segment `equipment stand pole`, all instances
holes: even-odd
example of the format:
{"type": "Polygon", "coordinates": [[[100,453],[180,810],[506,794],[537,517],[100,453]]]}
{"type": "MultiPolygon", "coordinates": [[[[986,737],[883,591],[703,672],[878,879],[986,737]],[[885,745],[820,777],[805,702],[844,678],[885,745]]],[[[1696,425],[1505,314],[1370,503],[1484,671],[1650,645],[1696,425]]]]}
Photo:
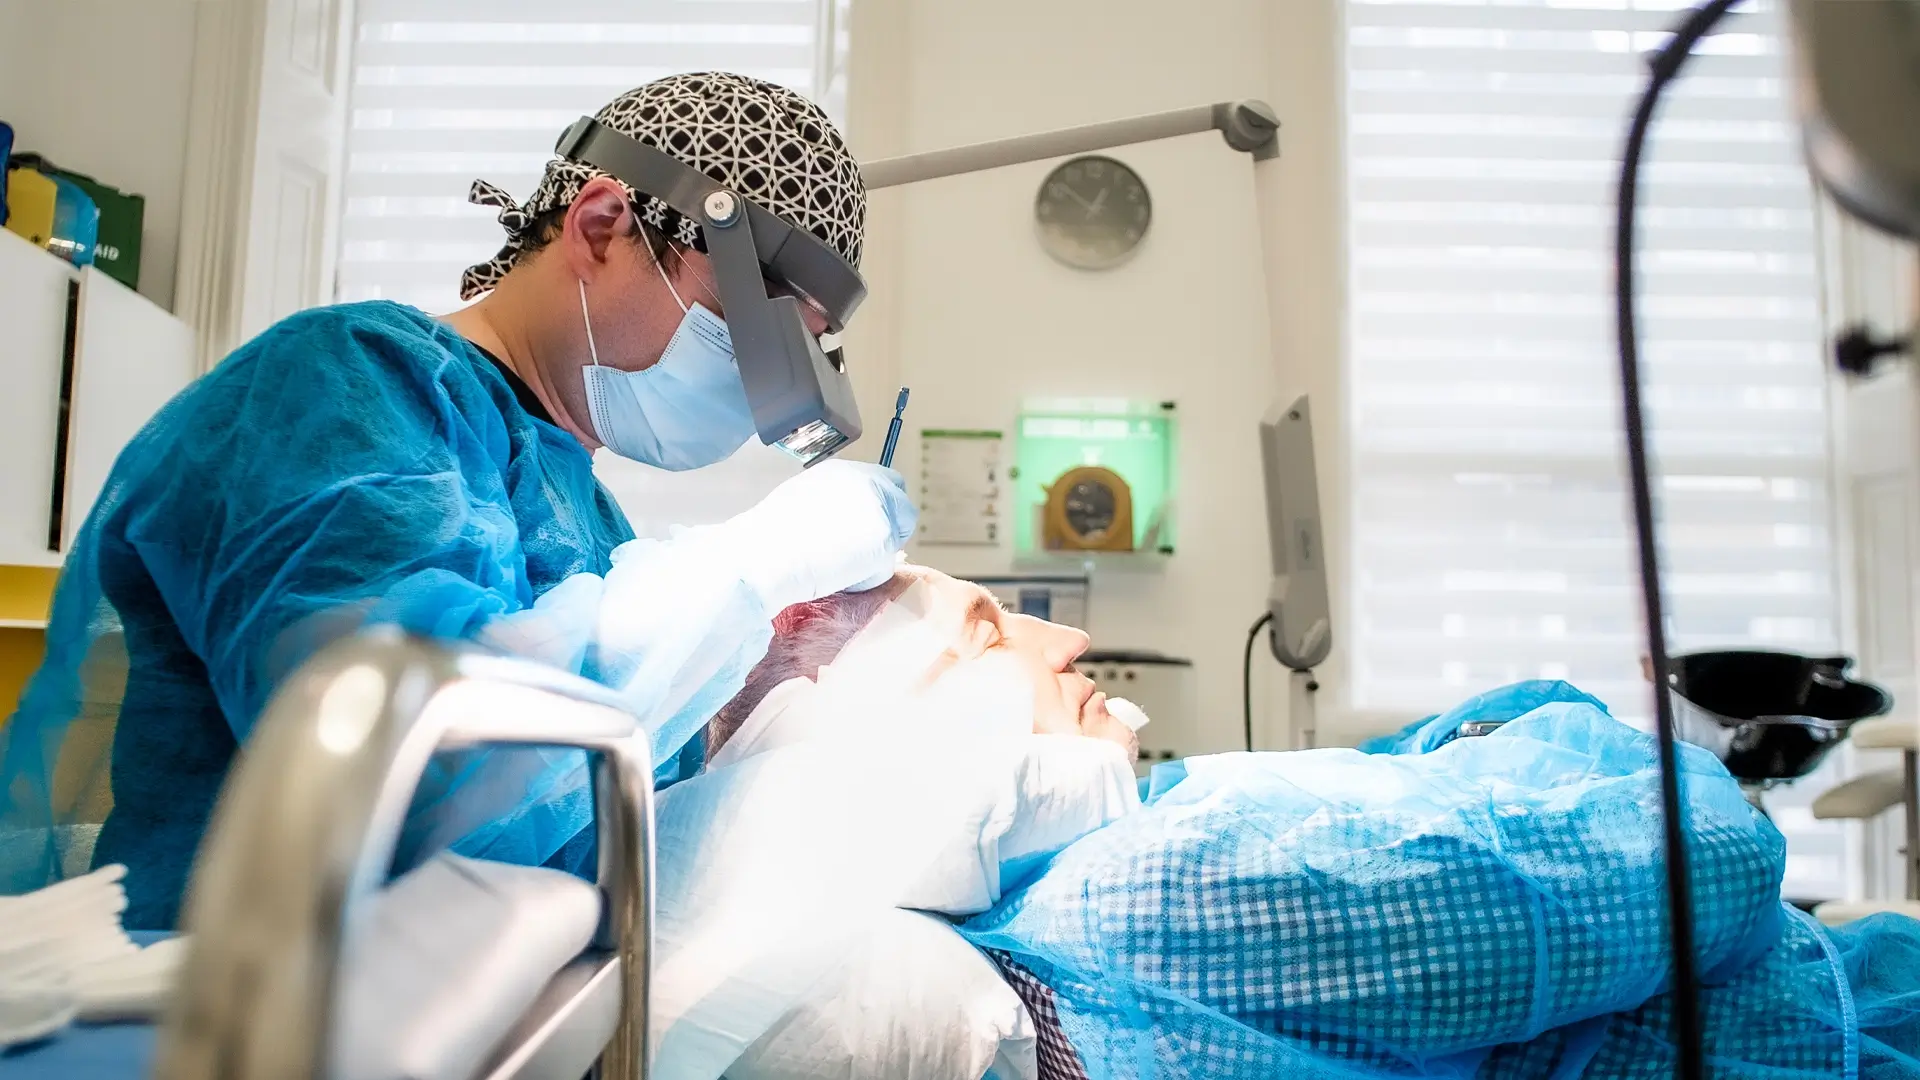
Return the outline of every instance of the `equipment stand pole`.
{"type": "Polygon", "coordinates": [[[1905,837],[1904,860],[1906,871],[1906,891],[1908,901],[1920,901],[1920,753],[1910,749],[1903,752],[1905,837]]]}
{"type": "Polygon", "coordinates": [[[1290,671],[1288,726],[1291,736],[1286,745],[1287,749],[1312,749],[1316,744],[1317,713],[1316,698],[1319,685],[1311,669],[1290,671]]]}

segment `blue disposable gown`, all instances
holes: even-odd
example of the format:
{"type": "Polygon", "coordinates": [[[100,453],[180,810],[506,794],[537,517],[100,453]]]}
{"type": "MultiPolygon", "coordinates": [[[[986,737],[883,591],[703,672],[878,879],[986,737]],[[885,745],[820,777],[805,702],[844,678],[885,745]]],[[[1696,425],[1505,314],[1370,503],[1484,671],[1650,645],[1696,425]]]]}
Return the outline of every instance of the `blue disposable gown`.
{"type": "MultiPolygon", "coordinates": [[[[279,679],[328,639],[369,623],[397,624],[420,634],[479,641],[576,671],[618,689],[647,726],[664,779],[696,755],[704,719],[735,692],[771,636],[764,604],[696,535],[673,541],[635,541],[624,515],[594,478],[589,454],[567,433],[527,414],[498,370],[457,334],[410,307],[376,302],[304,311],[267,330],[173,400],[124,450],[68,557],[55,597],[44,659],[6,731],[0,781],[0,893],[22,892],[109,862],[129,866],[127,926],[165,928],[175,924],[189,869],[225,774],[279,679]]],[[[467,855],[584,870],[590,847],[591,803],[584,757],[571,751],[516,749],[443,755],[423,782],[401,837],[402,866],[446,846],[467,855]]]]}

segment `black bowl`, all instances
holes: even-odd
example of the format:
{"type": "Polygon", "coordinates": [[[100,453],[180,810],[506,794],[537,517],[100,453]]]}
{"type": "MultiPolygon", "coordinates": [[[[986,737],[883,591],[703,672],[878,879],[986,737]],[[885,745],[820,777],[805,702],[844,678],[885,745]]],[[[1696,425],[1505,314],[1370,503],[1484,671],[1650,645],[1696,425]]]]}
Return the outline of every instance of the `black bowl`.
{"type": "Polygon", "coordinates": [[[1712,747],[1736,778],[1757,782],[1792,780],[1811,773],[1857,721],[1889,712],[1893,698],[1880,687],[1846,677],[1853,660],[1847,657],[1812,658],[1795,654],[1753,650],[1731,650],[1686,654],[1670,658],[1669,681],[1672,691],[1693,707],[1693,719],[1720,727],[1718,734],[1692,740],[1712,747]]]}

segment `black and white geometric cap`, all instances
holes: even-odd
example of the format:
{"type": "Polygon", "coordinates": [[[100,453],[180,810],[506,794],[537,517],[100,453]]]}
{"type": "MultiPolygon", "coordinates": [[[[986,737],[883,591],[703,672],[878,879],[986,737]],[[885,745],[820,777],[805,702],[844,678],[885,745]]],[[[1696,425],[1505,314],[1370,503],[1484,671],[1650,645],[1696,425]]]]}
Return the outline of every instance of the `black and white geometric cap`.
{"type": "MultiPolygon", "coordinates": [[[[665,77],[620,95],[595,116],[601,124],[667,153],[827,243],[855,269],[860,265],[867,197],[860,171],[842,136],[821,108],[789,89],[737,73],[708,72],[665,77]]],[[[522,205],[496,186],[476,179],[468,196],[473,203],[500,208],[499,220],[509,237],[497,256],[462,273],[461,296],[465,301],[492,289],[521,256],[531,223],[541,214],[570,204],[588,180],[606,173],[594,167],[557,156],[547,167],[538,190],[522,205]]],[[[699,225],[652,197],[623,184],[638,216],[668,237],[703,252],[707,249],[699,225]]]]}

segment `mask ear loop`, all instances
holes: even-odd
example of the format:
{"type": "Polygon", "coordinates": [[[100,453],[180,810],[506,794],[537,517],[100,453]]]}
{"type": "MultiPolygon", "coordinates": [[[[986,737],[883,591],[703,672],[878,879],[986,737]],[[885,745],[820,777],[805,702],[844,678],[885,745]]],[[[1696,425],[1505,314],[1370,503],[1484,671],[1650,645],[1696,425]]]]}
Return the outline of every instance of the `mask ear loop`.
{"type": "Polygon", "coordinates": [[[586,299],[584,279],[577,279],[584,323],[590,352],[590,356],[593,366],[600,366],[597,355],[597,350],[591,325],[591,321],[586,299]]]}
{"type": "MultiPolygon", "coordinates": [[[[707,290],[710,296],[718,300],[717,290],[713,284],[691,266],[679,249],[669,246],[669,250],[675,257],[707,290]]],[[[684,314],[691,308],[680,296],[665,273],[662,261],[656,257],[652,260],[684,314]]],[[[828,317],[825,309],[810,297],[800,294],[795,294],[795,299],[824,319],[828,317]]]]}
{"type": "MultiPolygon", "coordinates": [[[[707,291],[709,295],[718,303],[717,288],[703,275],[693,268],[680,249],[673,247],[669,243],[668,250],[682,266],[686,268],[707,291]]],[[[657,257],[653,260],[665,283],[685,313],[691,308],[678,294],[665,272],[662,261],[657,257]]]]}
{"type": "Polygon", "coordinates": [[[657,271],[673,296],[677,304],[685,315],[690,312],[690,306],[681,298],[664,269],[662,261],[657,257],[652,257],[653,261],[657,271]]]}

